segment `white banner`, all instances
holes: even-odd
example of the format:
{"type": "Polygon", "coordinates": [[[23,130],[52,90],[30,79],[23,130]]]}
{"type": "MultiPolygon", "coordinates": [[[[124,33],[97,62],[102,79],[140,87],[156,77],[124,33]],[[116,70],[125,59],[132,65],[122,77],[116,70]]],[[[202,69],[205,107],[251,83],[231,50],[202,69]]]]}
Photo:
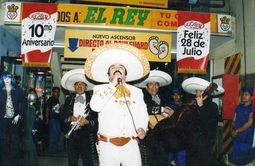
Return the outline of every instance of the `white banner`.
{"type": "Polygon", "coordinates": [[[54,38],[56,29],[57,17],[57,4],[40,4],[24,3],[23,6],[22,22],[21,49],[23,64],[28,65],[35,64],[31,66],[36,66],[37,63],[40,66],[44,64],[47,66],[50,62],[51,50],[54,45],[54,38]]]}
{"type": "Polygon", "coordinates": [[[206,72],[208,61],[208,57],[210,45],[210,14],[200,13],[182,12],[178,12],[178,23],[179,23],[177,31],[177,58],[178,72],[201,73],[206,72]]]}
{"type": "Polygon", "coordinates": [[[183,58],[193,57],[195,60],[200,59],[205,57],[209,54],[210,38],[210,22],[204,24],[197,21],[189,21],[187,22],[186,23],[187,27],[185,25],[178,28],[177,33],[178,42],[177,43],[177,48],[178,60],[185,59],[183,58]],[[199,27],[193,27],[188,25],[190,24],[199,25],[199,27]]]}

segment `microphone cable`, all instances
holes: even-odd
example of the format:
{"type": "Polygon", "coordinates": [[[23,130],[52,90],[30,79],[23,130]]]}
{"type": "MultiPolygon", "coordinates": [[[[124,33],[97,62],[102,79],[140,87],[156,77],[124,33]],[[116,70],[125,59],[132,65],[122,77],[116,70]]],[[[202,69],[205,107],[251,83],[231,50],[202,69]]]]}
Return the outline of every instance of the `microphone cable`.
{"type": "MultiPolygon", "coordinates": [[[[124,92],[122,88],[121,91],[121,92],[123,95],[125,102],[126,105],[132,120],[132,123],[136,133],[137,135],[138,133],[136,129],[136,125],[134,121],[134,118],[131,112],[129,105],[127,104],[127,100],[124,92]]],[[[123,86],[122,84],[121,86],[123,86]]]]}

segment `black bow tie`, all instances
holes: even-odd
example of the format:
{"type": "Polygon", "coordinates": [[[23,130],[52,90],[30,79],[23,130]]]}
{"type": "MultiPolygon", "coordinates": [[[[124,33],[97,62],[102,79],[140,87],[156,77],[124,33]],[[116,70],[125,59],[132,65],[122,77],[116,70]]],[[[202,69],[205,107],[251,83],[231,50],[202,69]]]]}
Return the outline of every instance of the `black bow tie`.
{"type": "Polygon", "coordinates": [[[79,103],[83,104],[85,103],[85,98],[82,96],[76,96],[75,99],[75,103],[81,102],[79,103]]]}

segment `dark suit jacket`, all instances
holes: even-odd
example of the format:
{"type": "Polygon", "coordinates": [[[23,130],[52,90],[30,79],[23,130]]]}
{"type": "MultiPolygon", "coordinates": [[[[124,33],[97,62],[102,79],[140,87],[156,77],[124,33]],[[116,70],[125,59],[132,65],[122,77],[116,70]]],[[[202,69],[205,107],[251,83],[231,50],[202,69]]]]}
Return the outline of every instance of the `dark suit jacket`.
{"type": "MultiPolygon", "coordinates": [[[[74,111],[73,109],[74,105],[75,98],[76,94],[74,94],[66,98],[62,112],[62,118],[64,118],[66,123],[66,132],[68,132],[71,128],[70,122],[67,122],[68,117],[72,116],[74,111]]],[[[92,111],[89,105],[88,104],[89,114],[86,118],[89,122],[89,124],[82,127],[81,127],[80,131],[83,131],[84,134],[92,132],[94,132],[96,133],[98,129],[98,122],[97,117],[98,117],[96,112],[92,111]]],[[[86,103],[89,103],[91,98],[86,92],[86,103]]]]}
{"type": "MultiPolygon", "coordinates": [[[[25,102],[25,97],[23,92],[21,88],[20,87],[16,87],[11,90],[11,96],[14,109],[14,117],[19,114],[21,117],[23,114],[23,110],[25,102]]],[[[5,89],[0,89],[0,119],[3,119],[6,112],[6,105],[7,97],[7,93],[5,89]]]]}
{"type": "Polygon", "coordinates": [[[146,89],[143,89],[144,99],[145,102],[147,106],[147,110],[149,115],[157,114],[161,114],[161,107],[167,106],[166,105],[160,96],[159,97],[161,101],[160,100],[160,104],[158,104],[154,101],[152,100],[152,96],[148,93],[146,89]]]}

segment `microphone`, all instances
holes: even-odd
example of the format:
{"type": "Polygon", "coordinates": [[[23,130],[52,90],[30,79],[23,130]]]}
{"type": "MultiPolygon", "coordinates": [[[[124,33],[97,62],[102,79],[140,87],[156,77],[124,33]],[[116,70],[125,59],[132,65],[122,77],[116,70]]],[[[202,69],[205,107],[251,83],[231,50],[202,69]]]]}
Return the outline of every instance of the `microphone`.
{"type": "Polygon", "coordinates": [[[120,77],[118,78],[117,79],[117,85],[121,84],[122,80],[122,78],[120,78],[122,73],[118,70],[117,70],[112,74],[116,77],[120,77]]]}
{"type": "Polygon", "coordinates": [[[117,80],[118,84],[121,84],[122,80],[122,78],[118,78],[117,80]]]}

